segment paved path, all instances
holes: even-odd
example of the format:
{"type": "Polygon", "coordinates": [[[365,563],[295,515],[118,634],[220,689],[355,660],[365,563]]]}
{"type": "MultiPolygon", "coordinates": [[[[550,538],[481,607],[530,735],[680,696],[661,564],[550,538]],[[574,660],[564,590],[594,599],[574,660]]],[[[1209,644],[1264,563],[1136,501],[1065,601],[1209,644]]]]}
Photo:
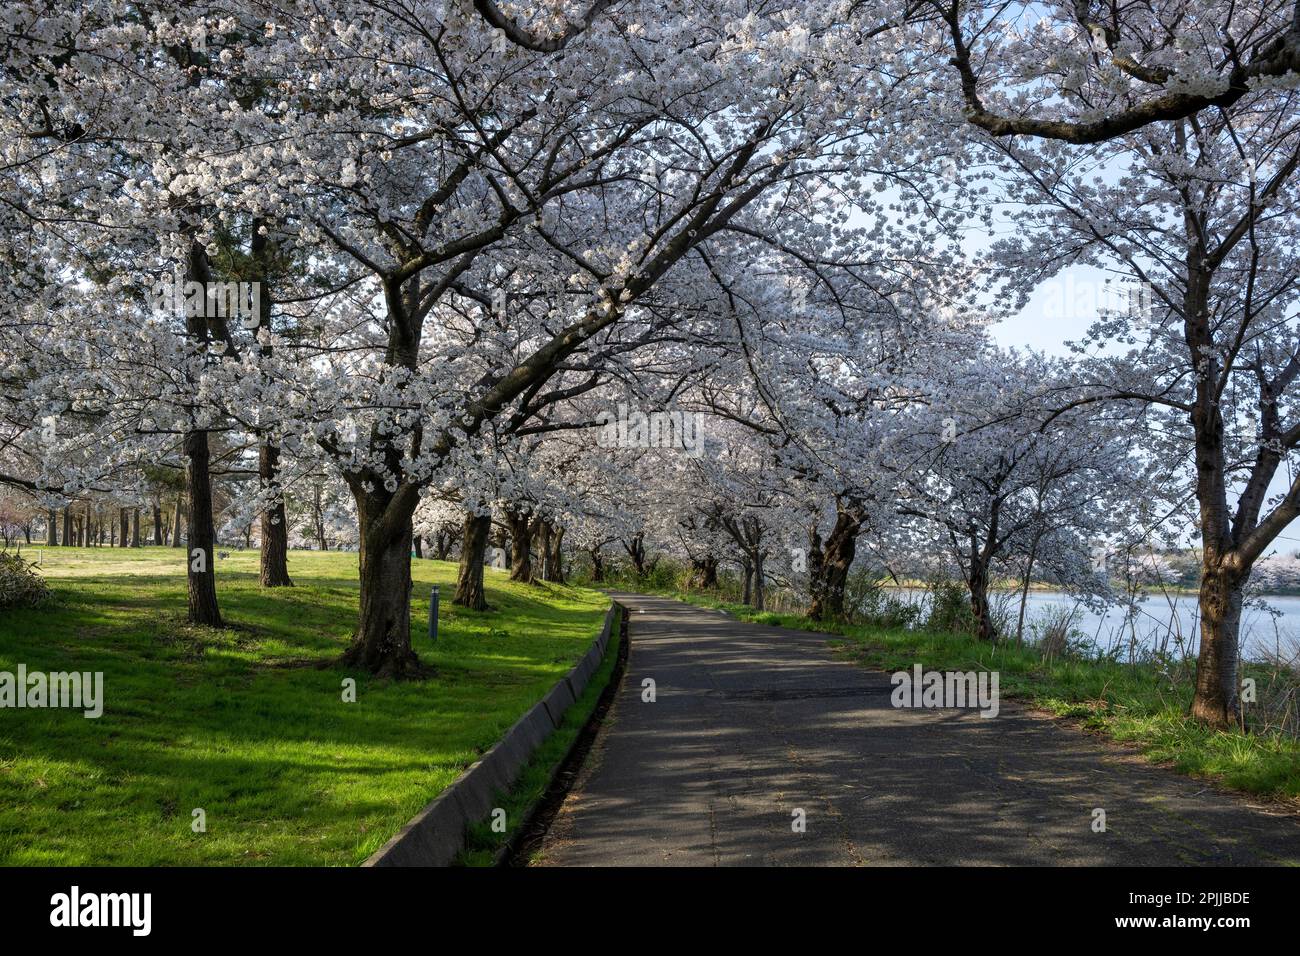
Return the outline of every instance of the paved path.
{"type": "Polygon", "coordinates": [[[923,865],[932,864],[1231,865],[1300,862],[1300,822],[1292,815],[1270,813],[1202,783],[1144,763],[1071,728],[1004,708],[996,719],[981,719],[975,711],[894,709],[888,676],[836,659],[819,635],[751,625],[673,601],[619,594],[630,610],[631,652],[624,684],[578,783],[565,802],[543,847],[544,865],[923,865]],[[1093,808],[1106,809],[1107,833],[1092,832],[1093,808]],[[656,681],[657,702],[642,703],[642,679],[656,681]],[[805,810],[806,833],[792,832],[792,811],[805,810]]]}

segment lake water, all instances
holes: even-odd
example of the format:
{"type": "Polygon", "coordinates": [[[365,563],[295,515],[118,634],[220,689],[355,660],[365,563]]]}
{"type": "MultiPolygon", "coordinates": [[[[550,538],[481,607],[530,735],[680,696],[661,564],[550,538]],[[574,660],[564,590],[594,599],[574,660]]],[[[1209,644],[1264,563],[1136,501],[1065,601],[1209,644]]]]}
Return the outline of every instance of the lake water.
{"type": "MultiPolygon", "coordinates": [[[[1127,657],[1131,644],[1170,652],[1176,656],[1197,654],[1199,646],[1197,597],[1193,594],[1171,595],[1151,595],[1139,603],[1131,624],[1125,607],[1110,607],[1100,614],[1089,609],[1062,591],[1030,590],[1026,604],[1026,639],[1032,639],[1032,625],[1051,607],[1075,608],[1074,629],[1092,640],[1103,652],[1120,648],[1122,659],[1127,657]]],[[[1252,659],[1294,658],[1300,650],[1300,596],[1265,596],[1262,600],[1267,610],[1252,602],[1242,611],[1242,655],[1252,659]]],[[[1007,630],[1014,635],[1019,603],[1019,593],[1006,597],[1010,623],[1007,630]]],[[[922,599],[923,592],[901,589],[917,600],[922,599]]]]}

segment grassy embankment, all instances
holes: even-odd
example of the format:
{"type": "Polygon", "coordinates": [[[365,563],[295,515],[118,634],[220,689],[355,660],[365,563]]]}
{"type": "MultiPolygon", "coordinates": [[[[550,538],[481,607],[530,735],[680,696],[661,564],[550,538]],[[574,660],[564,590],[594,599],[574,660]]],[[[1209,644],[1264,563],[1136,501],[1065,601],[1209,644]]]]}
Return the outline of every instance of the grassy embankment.
{"type": "MultiPolygon", "coordinates": [[[[865,626],[819,624],[799,615],[758,612],[742,604],[724,602],[711,595],[674,590],[670,595],[700,606],[722,609],[741,619],[790,628],[828,632],[842,639],[830,642],[853,661],[890,672],[909,669],[918,662],[927,670],[951,671],[998,670],[1001,696],[1022,700],[1058,716],[1080,719],[1087,728],[1124,743],[1134,745],[1151,761],[1169,765],[1182,773],[1208,778],[1232,788],[1266,796],[1300,807],[1300,740],[1282,733],[1246,733],[1212,731],[1187,717],[1192,691],[1193,661],[1162,671],[1158,667],[1073,659],[1043,660],[1036,648],[982,644],[967,635],[865,626]]],[[[1275,677],[1266,667],[1246,665],[1243,676],[1254,676],[1261,690],[1275,677]]]]}
{"type": "Polygon", "coordinates": [[[43,567],[55,599],[40,610],[0,611],[0,671],[103,671],[105,712],[98,720],[64,709],[0,709],[0,864],[275,864],[355,865],[376,849],[486,749],[576,662],[598,632],[609,599],[582,587],[514,585],[500,573],[488,571],[489,612],[478,613],[451,606],[456,565],[428,560],[414,561],[413,637],[423,660],[438,670],[428,681],[395,684],[326,665],[339,656],[354,626],[357,602],[356,554],[291,552],[290,566],[297,588],[266,590],[257,584],[257,552],[233,552],[218,564],[218,591],[227,626],[219,631],[186,624],[182,552],[161,547],[136,550],[46,548],[43,567]],[[425,635],[430,584],[442,587],[440,640],[433,648],[425,635]],[[356,679],[356,703],[343,703],[342,683],[356,679]],[[192,832],[193,810],[206,813],[206,833],[192,832]]]}
{"type": "MultiPolygon", "coordinates": [[[[510,792],[501,797],[501,807],[506,813],[504,831],[494,831],[490,820],[482,821],[470,828],[466,847],[457,860],[460,865],[486,867],[494,865],[498,856],[518,834],[530,811],[545,797],[560,766],[595,711],[617,665],[621,640],[621,628],[615,624],[600,667],[594,672],[583,693],[565,714],[563,722],[539,748],[520,774],[510,792]]],[[[535,858],[537,853],[535,849],[528,858],[535,858]]]]}

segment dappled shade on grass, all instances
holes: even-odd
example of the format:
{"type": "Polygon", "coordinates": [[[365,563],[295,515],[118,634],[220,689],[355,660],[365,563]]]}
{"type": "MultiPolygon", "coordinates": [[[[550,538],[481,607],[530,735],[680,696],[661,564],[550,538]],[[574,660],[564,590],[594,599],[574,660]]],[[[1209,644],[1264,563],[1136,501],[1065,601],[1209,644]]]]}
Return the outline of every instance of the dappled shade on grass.
{"type": "Polygon", "coordinates": [[[488,571],[489,612],[472,612],[449,605],[457,568],[448,562],[414,561],[413,640],[423,662],[437,670],[429,680],[393,683],[334,666],[353,629],[357,604],[356,554],[292,552],[289,562],[297,587],[266,590],[259,586],[256,551],[234,552],[217,564],[219,594],[227,627],[215,630],[186,625],[182,553],[166,549],[45,549],[44,568],[56,599],[44,609],[0,612],[0,670],[104,671],[104,715],[91,720],[72,710],[0,710],[0,864],[358,864],[485,750],[580,657],[598,632],[608,600],[599,593],[569,586],[512,584],[504,574],[488,571]],[[434,648],[426,636],[430,584],[441,586],[440,639],[434,648]],[[357,682],[357,703],[342,701],[342,681],[350,676],[357,682]],[[206,813],[206,834],[190,830],[195,808],[206,813]]]}

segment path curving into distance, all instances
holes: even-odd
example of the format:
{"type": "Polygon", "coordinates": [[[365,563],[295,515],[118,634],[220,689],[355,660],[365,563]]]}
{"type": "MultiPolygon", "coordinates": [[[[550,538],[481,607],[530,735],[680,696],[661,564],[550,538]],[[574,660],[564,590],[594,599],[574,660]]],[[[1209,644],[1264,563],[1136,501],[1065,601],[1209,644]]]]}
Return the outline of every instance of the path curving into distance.
{"type": "Polygon", "coordinates": [[[1300,819],[1159,768],[1058,722],[1025,714],[1004,700],[998,717],[984,720],[976,711],[897,709],[890,705],[890,677],[837,659],[821,635],[750,624],[664,598],[617,594],[629,610],[630,657],[623,686],[583,770],[543,844],[542,865],[1225,865],[1300,864],[1300,819]],[[1106,833],[1093,832],[1094,807],[1106,809],[1106,833]],[[655,680],[656,702],[642,702],[644,678],[655,680]],[[804,810],[806,832],[793,832],[794,810],[804,810]]]}

